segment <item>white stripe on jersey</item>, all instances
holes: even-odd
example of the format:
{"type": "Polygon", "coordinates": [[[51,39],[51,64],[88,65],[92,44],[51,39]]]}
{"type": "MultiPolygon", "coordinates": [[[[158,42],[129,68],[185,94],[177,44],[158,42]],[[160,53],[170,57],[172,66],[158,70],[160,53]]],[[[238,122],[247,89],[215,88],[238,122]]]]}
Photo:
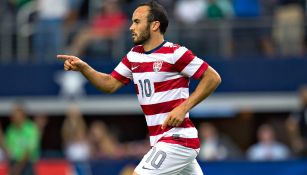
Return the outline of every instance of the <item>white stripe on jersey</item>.
{"type": "Polygon", "coordinates": [[[151,97],[142,96],[142,94],[138,94],[138,99],[141,105],[149,105],[154,104],[161,103],[165,102],[179,99],[184,98],[186,98],[185,99],[189,97],[189,89],[187,88],[176,88],[178,89],[174,89],[162,92],[153,93],[151,97]]]}
{"type": "Polygon", "coordinates": [[[154,136],[150,136],[150,142],[151,146],[155,145],[157,141],[163,137],[169,137],[173,135],[174,134],[179,134],[179,137],[186,138],[198,138],[198,133],[195,127],[192,127],[188,128],[173,128],[170,130],[161,134],[154,136]]]}
{"type": "Polygon", "coordinates": [[[165,81],[170,80],[176,79],[184,77],[184,75],[180,74],[176,75],[173,75],[175,76],[165,78],[165,81]]]}
{"type": "Polygon", "coordinates": [[[164,133],[164,136],[168,137],[173,135],[174,134],[178,134],[181,136],[179,137],[188,138],[198,138],[198,133],[195,127],[190,127],[188,128],[173,128],[170,130],[164,133]]]}
{"type": "Polygon", "coordinates": [[[184,47],[181,47],[179,48],[175,51],[173,55],[174,55],[173,58],[173,63],[176,63],[183,55],[187,50],[188,52],[188,49],[184,47]]]}
{"type": "Polygon", "coordinates": [[[174,44],[170,42],[166,42],[164,45],[165,47],[169,47],[174,45],[174,44]]]}
{"type": "MultiPolygon", "coordinates": [[[[148,115],[145,116],[146,118],[147,125],[150,126],[162,125],[164,121],[168,114],[169,113],[160,113],[162,114],[148,115]]],[[[189,113],[187,113],[185,118],[189,118],[189,113]]]]}
{"type": "Polygon", "coordinates": [[[138,80],[142,80],[147,78],[151,78],[150,79],[152,83],[156,82],[160,82],[164,81],[171,80],[179,78],[184,77],[183,75],[178,73],[179,72],[147,72],[145,73],[133,73],[133,77],[135,85],[136,84],[138,84],[138,80]]]}
{"type": "Polygon", "coordinates": [[[171,62],[172,60],[173,55],[171,52],[170,54],[156,53],[153,55],[142,54],[137,52],[130,51],[127,55],[128,60],[131,62],[154,62],[158,60],[161,60],[168,63],[173,64],[175,63],[171,62]]]}
{"type": "Polygon", "coordinates": [[[181,72],[185,75],[191,77],[194,75],[196,69],[197,70],[199,69],[203,62],[200,58],[196,57],[194,57],[194,58],[181,72]]]}
{"type": "Polygon", "coordinates": [[[125,65],[124,65],[121,61],[115,69],[115,71],[124,76],[127,78],[132,79],[132,77],[131,70],[125,65]],[[129,75],[131,76],[126,76],[129,75]]]}

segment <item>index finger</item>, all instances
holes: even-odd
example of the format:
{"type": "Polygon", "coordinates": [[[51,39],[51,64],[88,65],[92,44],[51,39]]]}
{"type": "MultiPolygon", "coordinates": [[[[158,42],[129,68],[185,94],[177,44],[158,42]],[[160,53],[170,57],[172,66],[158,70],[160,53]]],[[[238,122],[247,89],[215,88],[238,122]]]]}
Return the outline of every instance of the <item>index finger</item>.
{"type": "Polygon", "coordinates": [[[167,117],[164,121],[161,127],[161,129],[165,129],[166,128],[168,124],[169,116],[167,116],[167,117]]]}
{"type": "Polygon", "coordinates": [[[73,59],[74,57],[75,56],[67,55],[57,55],[58,60],[59,59],[66,60],[73,59]]]}

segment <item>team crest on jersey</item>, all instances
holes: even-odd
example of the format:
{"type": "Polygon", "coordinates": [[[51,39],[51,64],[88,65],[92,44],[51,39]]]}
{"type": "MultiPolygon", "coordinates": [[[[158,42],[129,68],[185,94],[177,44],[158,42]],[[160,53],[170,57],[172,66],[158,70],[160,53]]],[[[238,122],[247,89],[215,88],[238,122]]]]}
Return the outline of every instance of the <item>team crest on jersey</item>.
{"type": "Polygon", "coordinates": [[[161,70],[163,62],[164,61],[160,60],[153,63],[153,69],[155,72],[159,72],[161,70]]]}

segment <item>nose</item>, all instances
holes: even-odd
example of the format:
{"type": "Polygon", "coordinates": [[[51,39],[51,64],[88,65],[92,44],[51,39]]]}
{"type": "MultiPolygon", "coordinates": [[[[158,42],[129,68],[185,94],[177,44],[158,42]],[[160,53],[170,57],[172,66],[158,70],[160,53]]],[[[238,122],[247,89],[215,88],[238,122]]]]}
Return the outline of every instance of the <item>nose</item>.
{"type": "Polygon", "coordinates": [[[134,28],[132,23],[131,26],[129,28],[130,31],[133,32],[134,28]]]}

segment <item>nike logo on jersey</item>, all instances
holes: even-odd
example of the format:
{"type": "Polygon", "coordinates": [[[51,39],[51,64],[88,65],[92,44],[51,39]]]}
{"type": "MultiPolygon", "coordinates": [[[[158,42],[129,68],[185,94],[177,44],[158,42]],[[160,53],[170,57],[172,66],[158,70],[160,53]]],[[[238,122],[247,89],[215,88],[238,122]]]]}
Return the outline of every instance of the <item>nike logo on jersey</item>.
{"type": "Polygon", "coordinates": [[[136,65],[138,66],[132,66],[131,69],[132,71],[138,68],[140,65],[136,65]]]}

